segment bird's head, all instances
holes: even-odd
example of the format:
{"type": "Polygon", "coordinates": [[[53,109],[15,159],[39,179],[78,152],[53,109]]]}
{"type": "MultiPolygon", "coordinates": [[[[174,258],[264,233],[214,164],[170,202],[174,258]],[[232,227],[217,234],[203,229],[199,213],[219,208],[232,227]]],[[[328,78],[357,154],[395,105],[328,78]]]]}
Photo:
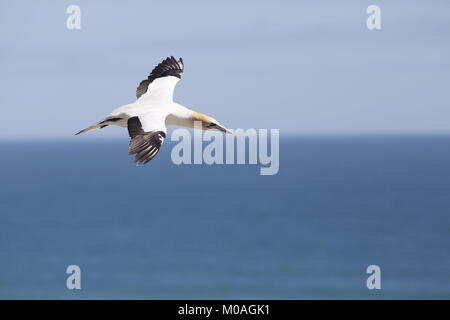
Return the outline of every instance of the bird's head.
{"type": "Polygon", "coordinates": [[[232,132],[227,129],[222,125],[215,119],[209,116],[200,113],[196,113],[194,119],[194,121],[201,121],[202,125],[202,130],[214,130],[222,132],[231,134],[232,132]]]}

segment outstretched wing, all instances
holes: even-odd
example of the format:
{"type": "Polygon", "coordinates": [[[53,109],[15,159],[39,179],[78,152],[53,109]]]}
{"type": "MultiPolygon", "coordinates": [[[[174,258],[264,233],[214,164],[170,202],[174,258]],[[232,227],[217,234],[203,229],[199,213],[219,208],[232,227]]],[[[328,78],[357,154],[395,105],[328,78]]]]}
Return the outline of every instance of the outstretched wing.
{"type": "Polygon", "coordinates": [[[151,114],[145,114],[138,117],[132,117],[128,119],[127,124],[129,135],[131,139],[128,152],[129,155],[135,154],[135,161],[137,165],[145,164],[155,157],[159,151],[166,135],[166,130],[164,125],[162,126],[156,120],[160,117],[155,117],[151,114]]]}
{"type": "Polygon", "coordinates": [[[142,81],[137,88],[136,92],[136,96],[138,99],[143,98],[148,98],[160,100],[168,100],[172,101],[173,97],[173,91],[183,72],[184,66],[182,58],[177,60],[172,56],[164,60],[154,68],[146,80],[142,81]]]}

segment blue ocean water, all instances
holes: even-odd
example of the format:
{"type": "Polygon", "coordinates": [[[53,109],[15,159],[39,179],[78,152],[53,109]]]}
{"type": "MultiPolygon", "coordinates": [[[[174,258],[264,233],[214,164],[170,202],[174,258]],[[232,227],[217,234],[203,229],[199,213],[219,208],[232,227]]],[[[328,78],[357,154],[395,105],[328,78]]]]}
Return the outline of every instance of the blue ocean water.
{"type": "Polygon", "coordinates": [[[127,140],[105,141],[1,142],[0,151],[0,298],[58,299],[99,298],[127,299],[182,298],[278,298],[292,299],[315,298],[450,298],[450,137],[415,137],[295,138],[281,139],[279,174],[274,176],[260,176],[258,165],[173,165],[170,160],[170,142],[166,143],[159,155],[146,166],[136,168],[127,153],[127,140]],[[66,267],[73,264],[81,267],[82,290],[69,291],[66,287],[66,267]],[[381,268],[381,290],[368,290],[366,268],[373,263],[381,268]]]}

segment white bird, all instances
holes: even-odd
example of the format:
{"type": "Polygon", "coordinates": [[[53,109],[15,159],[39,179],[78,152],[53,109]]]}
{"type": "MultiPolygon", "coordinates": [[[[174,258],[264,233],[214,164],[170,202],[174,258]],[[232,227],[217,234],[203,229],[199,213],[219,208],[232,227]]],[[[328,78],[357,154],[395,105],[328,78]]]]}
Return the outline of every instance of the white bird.
{"type": "Polygon", "coordinates": [[[114,110],[103,120],[91,126],[76,133],[76,135],[98,128],[103,128],[109,125],[114,125],[128,128],[129,135],[131,139],[128,152],[130,154],[136,154],[135,161],[137,165],[144,164],[151,160],[158,152],[166,135],[166,125],[175,125],[193,128],[196,121],[200,121],[202,130],[216,130],[227,133],[231,133],[213,118],[204,114],[196,112],[174,102],[173,97],[174,88],[180,79],[184,69],[184,65],[181,57],[178,61],[172,56],[164,60],[154,68],[146,80],[142,81],[137,88],[136,93],[137,100],[133,103],[125,105],[114,110]]]}

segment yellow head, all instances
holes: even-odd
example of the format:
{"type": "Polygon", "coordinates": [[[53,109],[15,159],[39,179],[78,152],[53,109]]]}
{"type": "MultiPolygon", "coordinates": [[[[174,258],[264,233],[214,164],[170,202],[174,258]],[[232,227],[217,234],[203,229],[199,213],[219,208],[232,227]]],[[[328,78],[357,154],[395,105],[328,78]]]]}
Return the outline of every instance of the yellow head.
{"type": "Polygon", "coordinates": [[[211,117],[201,113],[195,112],[194,115],[194,121],[201,121],[202,126],[202,130],[214,130],[226,133],[230,133],[231,135],[231,132],[223,126],[215,119],[211,117]]]}

